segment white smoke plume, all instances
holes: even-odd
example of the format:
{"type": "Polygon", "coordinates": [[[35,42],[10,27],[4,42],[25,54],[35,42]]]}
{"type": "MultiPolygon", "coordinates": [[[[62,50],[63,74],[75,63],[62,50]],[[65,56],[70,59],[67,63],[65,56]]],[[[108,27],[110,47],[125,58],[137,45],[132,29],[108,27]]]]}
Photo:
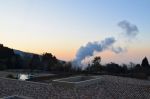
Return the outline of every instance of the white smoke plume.
{"type": "Polygon", "coordinates": [[[110,37],[108,38],[107,38],[101,41],[92,42],[88,42],[85,46],[81,46],[79,49],[76,54],[76,57],[73,63],[78,66],[84,65],[82,63],[82,62],[86,57],[90,57],[94,55],[94,52],[102,52],[102,51],[110,49],[111,50],[116,53],[118,53],[124,50],[120,48],[122,47],[116,47],[118,48],[113,47],[113,45],[116,41],[114,37],[110,37]]]}
{"type": "MultiPolygon", "coordinates": [[[[110,50],[115,53],[117,54],[123,52],[124,52],[128,49],[124,48],[123,48],[119,46],[117,46],[116,48],[115,43],[120,41],[115,41],[117,40],[113,37],[108,37],[101,41],[89,42],[84,46],[81,46],[78,50],[76,54],[76,56],[72,63],[74,64],[72,65],[78,67],[76,68],[81,67],[83,70],[83,66],[85,68],[84,64],[83,63],[93,56],[94,56],[94,53],[97,52],[103,52],[105,50],[110,50]]],[[[138,30],[137,26],[132,24],[129,22],[125,20],[118,23],[119,28],[120,26],[122,30],[123,28],[124,33],[123,31],[123,35],[125,35],[124,38],[133,39],[137,35],[139,30],[138,30]]]]}

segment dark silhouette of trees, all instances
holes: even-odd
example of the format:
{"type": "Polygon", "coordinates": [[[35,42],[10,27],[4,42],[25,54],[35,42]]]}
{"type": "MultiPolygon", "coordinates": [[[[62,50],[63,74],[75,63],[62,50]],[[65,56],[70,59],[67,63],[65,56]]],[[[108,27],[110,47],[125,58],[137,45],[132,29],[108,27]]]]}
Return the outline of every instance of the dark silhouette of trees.
{"type": "Polygon", "coordinates": [[[121,65],[120,67],[118,64],[114,63],[108,63],[110,64],[106,64],[106,68],[107,72],[112,73],[121,73],[122,71],[121,65]]]}
{"type": "Polygon", "coordinates": [[[141,66],[145,68],[148,68],[149,67],[149,63],[147,57],[145,57],[142,61],[142,62],[141,66]]]}
{"type": "Polygon", "coordinates": [[[14,68],[15,55],[13,49],[11,49],[7,47],[4,47],[1,43],[0,46],[0,64],[4,64],[1,66],[4,68],[9,68],[7,69],[14,68]],[[7,67],[4,67],[5,66],[7,67]]]}
{"type": "Polygon", "coordinates": [[[22,55],[16,53],[15,54],[13,49],[6,47],[4,47],[1,43],[0,45],[0,70],[11,69],[30,69],[31,71],[36,70],[47,71],[59,73],[63,72],[64,73],[73,73],[80,74],[78,73],[99,74],[104,74],[121,75],[130,77],[143,78],[148,78],[146,77],[150,75],[150,66],[147,58],[146,57],[143,59],[141,64],[135,64],[131,62],[129,65],[124,64],[120,65],[116,63],[112,63],[112,62],[105,65],[102,65],[101,62],[101,57],[99,56],[95,57],[85,70],[81,70],[83,69],[77,66],[79,68],[75,68],[73,67],[71,62],[67,62],[58,60],[55,56],[50,53],[45,53],[41,55],[35,54],[26,53],[22,55]]]}
{"type": "Polygon", "coordinates": [[[58,63],[58,62],[57,58],[50,53],[44,53],[42,56],[42,61],[44,68],[44,70],[52,71],[50,70],[54,67],[51,66],[55,66],[53,65],[58,63]]]}
{"type": "Polygon", "coordinates": [[[35,54],[33,54],[32,58],[29,65],[29,68],[32,72],[32,70],[39,69],[41,66],[41,61],[39,55],[35,54]]]}
{"type": "Polygon", "coordinates": [[[65,62],[63,66],[63,71],[66,72],[72,72],[72,68],[73,70],[71,62],[65,62]]]}
{"type": "Polygon", "coordinates": [[[133,72],[135,73],[139,72],[137,73],[142,72],[143,72],[143,70],[140,64],[138,64],[133,68],[133,72]]]}
{"type": "Polygon", "coordinates": [[[65,67],[63,66],[64,64],[60,62],[59,63],[59,59],[58,61],[57,58],[50,53],[45,53],[42,55],[33,54],[25,53],[20,56],[20,54],[15,54],[13,49],[6,47],[4,47],[1,43],[0,46],[0,70],[9,69],[30,69],[31,71],[34,70],[40,70],[53,71],[51,70],[56,71],[64,71],[64,69],[66,69],[65,71],[69,71],[70,67],[68,65],[65,67]]]}
{"type": "Polygon", "coordinates": [[[22,64],[23,64],[22,68],[25,69],[29,69],[30,65],[29,67],[32,57],[32,56],[28,54],[24,54],[22,57],[22,64]]]}
{"type": "Polygon", "coordinates": [[[15,60],[14,65],[15,63],[15,70],[17,68],[18,69],[22,69],[23,67],[23,60],[21,56],[16,54],[15,55],[15,60]]]}
{"type": "Polygon", "coordinates": [[[102,67],[100,63],[101,61],[101,57],[97,56],[93,59],[91,66],[90,63],[86,69],[87,72],[100,72],[102,69],[102,67]]]}
{"type": "Polygon", "coordinates": [[[142,67],[143,72],[147,75],[150,75],[150,68],[149,63],[147,58],[145,57],[142,61],[141,65],[142,67]]]}
{"type": "Polygon", "coordinates": [[[4,47],[1,43],[0,48],[0,59],[6,60],[11,57],[14,56],[14,52],[13,49],[11,49],[7,47],[4,47]]]}
{"type": "Polygon", "coordinates": [[[102,58],[98,56],[96,57],[95,57],[92,63],[94,64],[92,65],[100,65],[101,59],[102,58]]]}
{"type": "Polygon", "coordinates": [[[128,73],[128,69],[126,64],[123,64],[122,67],[122,73],[124,73],[124,74],[128,73]]]}
{"type": "Polygon", "coordinates": [[[0,63],[0,70],[4,70],[8,68],[7,67],[5,63],[1,62],[0,63]]]}

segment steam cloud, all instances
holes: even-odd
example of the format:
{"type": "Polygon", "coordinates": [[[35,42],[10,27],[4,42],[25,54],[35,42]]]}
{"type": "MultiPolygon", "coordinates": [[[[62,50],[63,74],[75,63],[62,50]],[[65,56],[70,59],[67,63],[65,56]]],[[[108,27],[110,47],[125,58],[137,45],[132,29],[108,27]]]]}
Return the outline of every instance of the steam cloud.
{"type": "MultiPolygon", "coordinates": [[[[114,47],[114,44],[117,42],[115,38],[113,37],[108,37],[101,41],[89,42],[84,46],[81,46],[78,50],[76,54],[76,56],[73,62],[74,67],[75,66],[78,66],[82,68],[82,61],[89,57],[95,56],[94,55],[94,53],[97,52],[103,52],[105,50],[110,50],[115,53],[117,54],[123,52],[127,50],[119,46],[118,47],[114,47]]],[[[132,39],[137,35],[139,30],[138,30],[137,26],[132,24],[129,22],[125,20],[118,23],[119,28],[120,26],[122,30],[123,29],[124,32],[122,33],[126,36],[123,37],[127,38],[126,37],[130,39],[132,39]]]]}
{"type": "Polygon", "coordinates": [[[131,39],[137,35],[139,31],[136,25],[132,24],[129,22],[125,20],[120,22],[119,21],[118,26],[124,30],[123,34],[130,39],[131,39]]]}
{"type": "Polygon", "coordinates": [[[120,47],[116,48],[111,46],[116,42],[116,41],[114,37],[108,37],[110,38],[106,38],[105,40],[93,42],[88,42],[85,46],[81,46],[79,49],[76,54],[76,59],[73,61],[77,63],[75,64],[79,66],[81,65],[81,61],[85,59],[87,57],[93,56],[94,54],[94,52],[101,52],[108,49],[111,49],[113,52],[118,53],[122,51],[122,48],[120,47]]]}
{"type": "Polygon", "coordinates": [[[126,50],[126,49],[119,46],[120,47],[112,47],[111,50],[117,54],[123,52],[127,51],[126,50]]]}
{"type": "Polygon", "coordinates": [[[100,52],[106,49],[110,46],[115,42],[115,39],[112,37],[108,38],[106,38],[106,39],[100,42],[96,41],[97,42],[90,42],[85,45],[86,46],[81,46],[77,52],[76,57],[77,60],[82,60],[86,57],[88,56],[92,56],[94,52],[95,51],[100,52]]]}

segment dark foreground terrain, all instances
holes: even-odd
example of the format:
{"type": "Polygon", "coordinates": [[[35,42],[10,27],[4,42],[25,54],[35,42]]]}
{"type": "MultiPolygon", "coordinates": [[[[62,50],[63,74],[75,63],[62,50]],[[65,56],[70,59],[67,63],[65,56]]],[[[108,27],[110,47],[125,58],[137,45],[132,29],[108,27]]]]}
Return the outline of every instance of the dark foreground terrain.
{"type": "Polygon", "coordinates": [[[44,83],[25,81],[21,81],[12,79],[4,78],[0,78],[0,98],[14,95],[30,97],[34,99],[149,99],[150,97],[150,81],[134,79],[130,78],[120,77],[115,76],[103,75],[104,76],[99,76],[101,77],[101,81],[99,83],[87,86],[76,88],[71,88],[63,86],[55,86],[51,83],[47,84],[48,83],[44,83]]]}

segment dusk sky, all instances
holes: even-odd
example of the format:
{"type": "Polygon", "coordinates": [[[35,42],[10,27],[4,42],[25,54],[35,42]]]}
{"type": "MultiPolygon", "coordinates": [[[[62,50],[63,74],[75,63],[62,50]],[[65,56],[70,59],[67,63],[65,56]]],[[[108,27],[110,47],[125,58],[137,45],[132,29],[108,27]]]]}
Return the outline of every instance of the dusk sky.
{"type": "Polygon", "coordinates": [[[67,60],[74,60],[76,53],[80,47],[85,45],[89,42],[99,41],[103,40],[108,37],[114,37],[117,41],[116,46],[120,46],[126,49],[126,51],[117,54],[109,50],[106,50],[102,52],[96,53],[95,56],[100,54],[103,63],[111,62],[122,63],[128,63],[130,62],[141,63],[141,61],[146,55],[150,60],[150,48],[149,44],[150,40],[150,0],[0,0],[0,43],[11,48],[18,49],[23,51],[36,53],[41,54],[45,52],[49,52],[56,56],[58,59],[67,60]],[[126,37],[121,34],[124,31],[117,24],[122,21],[126,20],[132,24],[136,25],[138,29],[138,33],[135,37],[131,37],[130,40],[126,37]]]}

